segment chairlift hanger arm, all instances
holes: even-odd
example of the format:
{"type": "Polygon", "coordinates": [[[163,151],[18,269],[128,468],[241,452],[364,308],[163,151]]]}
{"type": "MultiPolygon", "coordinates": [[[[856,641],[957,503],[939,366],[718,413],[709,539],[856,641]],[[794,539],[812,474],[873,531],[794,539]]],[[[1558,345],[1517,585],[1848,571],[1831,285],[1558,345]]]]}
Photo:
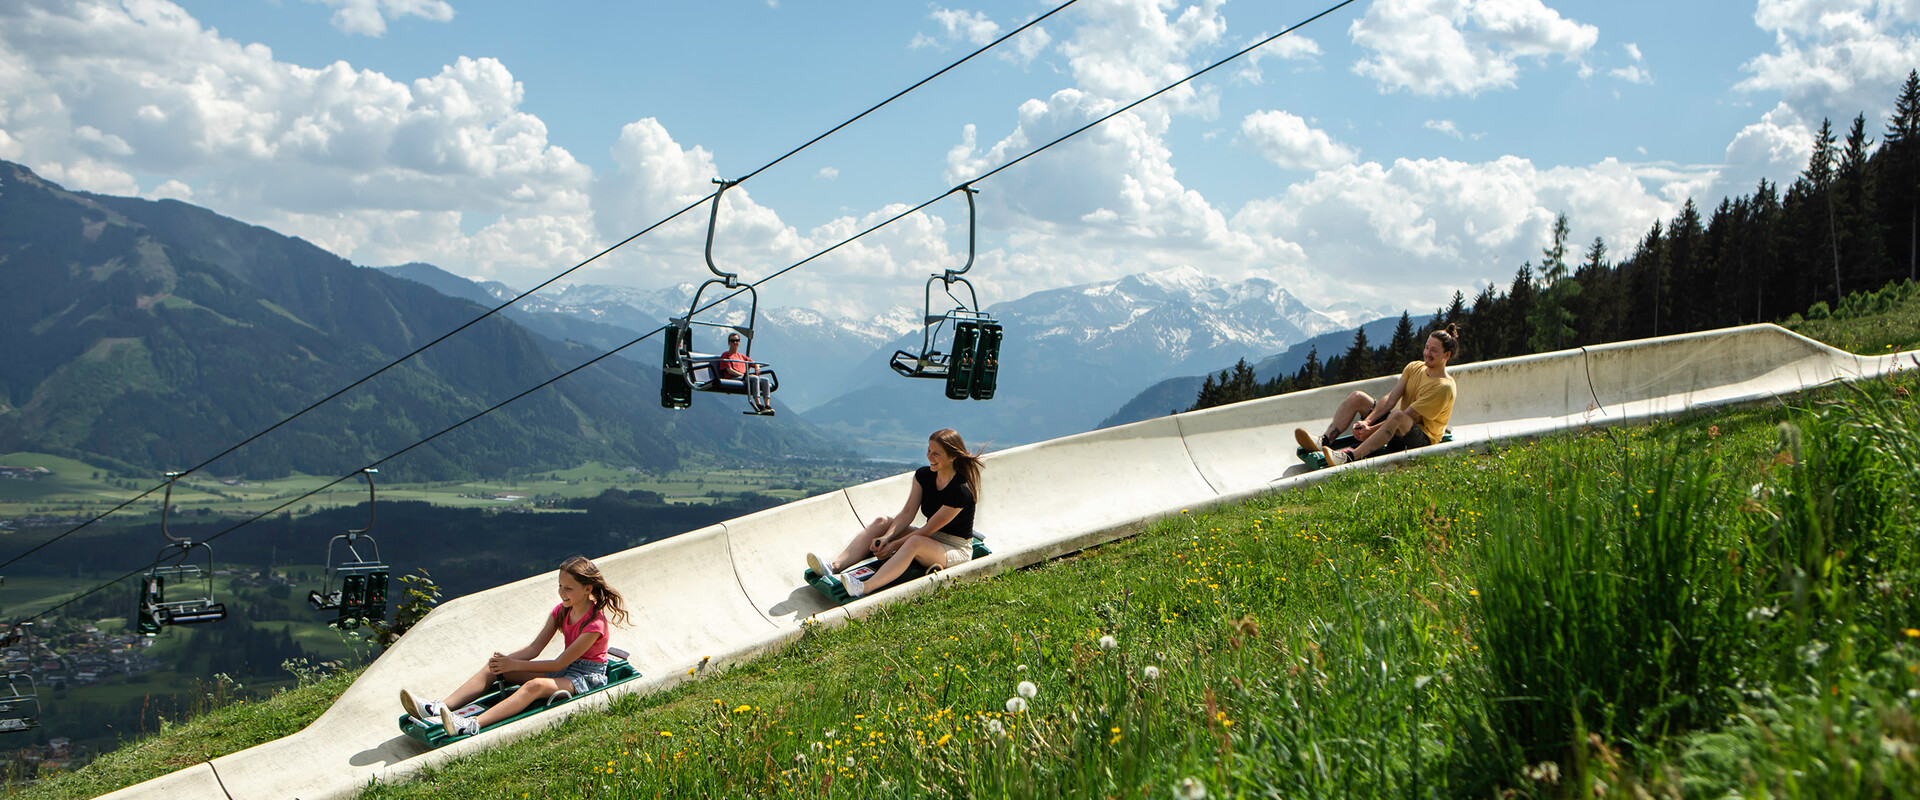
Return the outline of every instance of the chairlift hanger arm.
{"type": "Polygon", "coordinates": [[[713,247],[719,207],[725,191],[740,182],[716,178],[712,182],[720,187],[712,194],[712,204],[705,250],[705,261],[711,272],[722,280],[726,288],[738,288],[737,280],[738,274],[723,272],[715,264],[713,258],[713,247]]]}
{"type": "Polygon", "coordinates": [[[190,547],[192,542],[188,539],[172,535],[168,526],[168,522],[171,506],[171,492],[175,483],[185,473],[181,472],[166,472],[165,476],[167,480],[161,520],[161,531],[164,537],[174,544],[182,548],[190,547]]]}
{"type": "Polygon", "coordinates": [[[966,264],[957,270],[949,269],[944,272],[943,280],[949,284],[959,279],[958,276],[970,270],[975,260],[976,242],[976,229],[977,213],[974,196],[979,190],[972,188],[970,183],[959,185],[949,192],[954,191],[962,192],[966,198],[969,214],[968,237],[969,250],[966,264]]]}
{"type": "Polygon", "coordinates": [[[370,534],[375,522],[375,504],[376,496],[373,475],[378,473],[378,468],[366,467],[359,471],[366,481],[369,494],[369,500],[368,504],[369,512],[368,521],[365,528],[348,530],[345,535],[350,541],[360,536],[370,534]]]}

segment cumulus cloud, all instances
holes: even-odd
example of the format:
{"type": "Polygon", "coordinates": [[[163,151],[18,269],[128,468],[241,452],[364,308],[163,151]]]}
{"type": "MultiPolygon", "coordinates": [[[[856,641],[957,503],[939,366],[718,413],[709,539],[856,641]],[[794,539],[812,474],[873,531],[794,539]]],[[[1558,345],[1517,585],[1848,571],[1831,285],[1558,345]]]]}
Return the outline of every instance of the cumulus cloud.
{"type": "Polygon", "coordinates": [[[1284,111],[1272,110],[1256,112],[1243,119],[1241,133],[1266,159],[1285,169],[1302,170],[1320,170],[1351,163],[1358,158],[1358,150],[1333,140],[1325,131],[1313,128],[1302,118],[1284,111]]]}
{"type": "Polygon", "coordinates": [[[1875,116],[1884,116],[1905,76],[1920,59],[1920,40],[1911,27],[1920,20],[1920,3],[1871,0],[1759,0],[1754,16],[1757,26],[1774,34],[1776,51],[1755,57],[1742,67],[1750,75],[1735,86],[1746,92],[1777,92],[1796,108],[1811,114],[1847,119],[1864,110],[1875,116]]]}
{"type": "Polygon", "coordinates": [[[1452,120],[1426,120],[1421,126],[1425,129],[1438,132],[1458,140],[1465,140],[1464,135],[1452,120]]]}
{"type": "MultiPolygon", "coordinates": [[[[236,42],[202,26],[180,7],[159,0],[59,3],[31,0],[0,6],[0,107],[17,156],[50,178],[83,190],[142,195],[135,172],[169,177],[148,196],[180,197],[317,242],[361,263],[394,263],[420,257],[475,270],[573,257],[584,240],[556,244],[579,231],[590,170],[549,141],[544,122],[520,109],[524,89],[498,60],[463,58],[426,77],[406,82],[340,62],[313,69],[277,61],[267,47],[236,42]],[[474,237],[461,234],[462,214],[481,214],[490,222],[474,237]],[[484,243],[509,241],[509,249],[494,252],[484,243]]],[[[402,3],[384,9],[425,9],[426,5],[402,3]]]]}
{"type": "Polygon", "coordinates": [[[411,16],[438,22],[449,22],[454,16],[454,8],[443,0],[309,0],[325,4],[335,9],[330,22],[334,27],[348,34],[378,37],[385,33],[388,19],[411,16]]]}
{"type": "Polygon", "coordinates": [[[1582,59],[1598,40],[1598,28],[1567,19],[1537,0],[1378,0],[1348,29],[1353,42],[1371,52],[1352,67],[1356,73],[1375,80],[1387,93],[1404,89],[1421,96],[1442,97],[1515,87],[1520,68],[1518,59],[1557,56],[1585,67],[1582,59]]]}
{"type": "Polygon", "coordinates": [[[1362,162],[1324,171],[1276,196],[1247,204],[1230,222],[1248,236],[1296,241],[1316,271],[1341,270],[1344,282],[1329,295],[1308,297],[1320,302],[1350,299],[1440,305],[1457,289],[1470,295],[1487,280],[1510,274],[1548,242],[1554,216],[1567,212],[1579,243],[1601,235],[1616,252],[1635,241],[1654,220],[1668,217],[1713,174],[1708,170],[1629,164],[1610,159],[1585,167],[1540,167],[1523,158],[1508,156],[1478,163],[1439,159],[1398,159],[1391,163],[1362,162]]]}
{"type": "Polygon", "coordinates": [[[1626,66],[1611,69],[1607,72],[1613,77],[1632,83],[1641,84],[1652,84],[1652,75],[1645,67],[1642,53],[1636,44],[1631,42],[1622,44],[1622,51],[1627,57],[1631,63],[1626,66]]]}
{"type": "MultiPolygon", "coordinates": [[[[1002,35],[1003,27],[983,12],[952,9],[936,6],[928,17],[940,27],[938,34],[916,33],[908,45],[912,49],[942,47],[952,43],[963,43],[976,47],[987,45],[1002,35]]],[[[1051,44],[1051,37],[1043,26],[1034,26],[998,49],[997,56],[1003,60],[1023,66],[1029,64],[1051,44]]]]}

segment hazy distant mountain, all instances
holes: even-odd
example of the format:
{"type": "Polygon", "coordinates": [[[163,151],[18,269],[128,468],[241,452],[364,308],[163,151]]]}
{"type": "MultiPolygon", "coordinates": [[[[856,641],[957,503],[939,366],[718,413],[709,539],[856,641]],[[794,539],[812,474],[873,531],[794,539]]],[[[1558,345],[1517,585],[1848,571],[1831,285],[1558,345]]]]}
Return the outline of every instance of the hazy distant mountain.
{"type": "Polygon", "coordinates": [[[807,413],[811,422],[865,444],[872,452],[912,458],[930,430],[954,426],[970,439],[1003,446],[1045,439],[1091,429],[1111,410],[1158,380],[1241,358],[1256,359],[1282,350],[1292,343],[1338,326],[1271,281],[1257,278],[1229,285],[1186,267],[1105,282],[1038,292],[991,308],[1006,329],[999,393],[989,402],[945,400],[939,381],[902,379],[886,369],[885,361],[895,349],[918,349],[921,336],[916,330],[870,356],[856,374],[862,377],[845,394],[807,413]]]}
{"type": "MultiPolygon", "coordinates": [[[[1216,374],[1233,366],[1232,362],[1218,363],[1207,373],[1180,376],[1166,379],[1144,389],[1098,425],[1103,428],[1155,418],[1183,410],[1193,405],[1207,374],[1216,374]]],[[[1304,366],[1309,353],[1316,351],[1322,363],[1330,356],[1344,354],[1353,343],[1354,329],[1348,328],[1327,333],[1296,343],[1282,353],[1252,362],[1257,380],[1265,381],[1283,375],[1292,376],[1304,366]]],[[[1393,314],[1376,319],[1361,326],[1373,347],[1389,342],[1398,323],[1399,315],[1393,314]]],[[[1431,314],[1409,318],[1416,331],[1432,318],[1431,314]]]]}
{"type": "MultiPolygon", "coordinates": [[[[0,365],[0,452],[35,450],[158,472],[199,462],[479,315],[481,306],[340,259],[310,244],[185,204],[68,192],[16,164],[0,162],[0,338],[9,348],[0,365]]],[[[795,416],[743,417],[736,402],[699,402],[686,413],[659,409],[657,371],[611,358],[382,466],[400,477],[450,477],[569,466],[588,460],[665,469],[690,453],[781,455],[843,452],[795,416]]],[[[508,319],[490,318],[212,465],[213,474],[340,473],[403,447],[593,357],[599,348],[537,336],[508,319]]]]}

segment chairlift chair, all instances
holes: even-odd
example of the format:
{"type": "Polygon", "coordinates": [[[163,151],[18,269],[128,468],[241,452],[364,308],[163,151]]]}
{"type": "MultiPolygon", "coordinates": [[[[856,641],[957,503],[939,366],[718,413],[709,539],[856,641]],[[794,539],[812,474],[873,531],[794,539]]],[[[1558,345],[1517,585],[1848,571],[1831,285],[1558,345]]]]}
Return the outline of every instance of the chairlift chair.
{"type": "Polygon", "coordinates": [[[386,597],[390,579],[390,567],[380,559],[377,542],[371,534],[375,519],[375,489],[372,476],[379,470],[367,467],[361,471],[369,492],[369,517],[366,527],[333,536],[329,543],[322,589],[309,591],[308,602],[318,611],[337,611],[333,626],[350,631],[366,620],[384,620],[386,613],[386,597]],[[364,558],[359,551],[362,544],[371,546],[372,558],[364,558]],[[338,548],[345,544],[345,558],[337,557],[338,548]]]}
{"type": "MultiPolygon", "coordinates": [[[[40,705],[36,682],[30,673],[22,671],[8,671],[0,685],[0,733],[22,732],[39,727],[40,705]]],[[[30,660],[33,654],[31,640],[24,637],[31,627],[32,622],[24,622],[15,625],[0,637],[0,647],[11,647],[25,642],[28,650],[27,655],[30,660]]]]}
{"type": "Polygon", "coordinates": [[[14,733],[23,732],[39,727],[40,705],[36,682],[29,672],[8,672],[0,686],[0,733],[14,733]]]}
{"type": "Polygon", "coordinates": [[[962,275],[971,269],[975,259],[976,235],[976,209],[973,195],[978,193],[967,184],[952,190],[965,194],[969,212],[969,253],[965,266],[930,276],[925,288],[925,312],[923,318],[923,343],[918,353],[898,349],[888,363],[891,368],[903,377],[945,380],[945,396],[955,400],[987,400],[993,397],[996,386],[1000,343],[1004,337],[1002,327],[994,316],[982,310],[973,285],[962,275]],[[938,283],[955,307],[935,314],[934,290],[938,283]],[[956,283],[966,289],[967,299],[963,300],[954,293],[956,283]],[[942,341],[952,341],[944,352],[938,347],[942,341]]]}
{"type": "Polygon", "coordinates": [[[171,535],[168,525],[172,487],[182,473],[170,472],[161,516],[161,532],[169,543],[156,557],[154,566],[142,576],[136,603],[136,630],[144,636],[156,636],[165,626],[206,623],[226,619],[227,613],[224,604],[213,600],[213,557],[210,545],[171,535]],[[166,592],[169,582],[178,588],[200,587],[182,599],[166,600],[166,592]],[[189,563],[198,551],[204,551],[206,566],[204,570],[196,563],[189,563]]]}
{"type": "MultiPolygon", "coordinates": [[[[720,365],[727,360],[721,355],[698,353],[693,350],[692,334],[695,325],[727,330],[741,335],[745,345],[743,353],[749,360],[744,363],[735,361],[742,369],[757,370],[757,376],[766,380],[768,400],[779,387],[778,377],[769,364],[751,358],[757,314],[757,291],[753,285],[738,282],[736,273],[727,273],[717,269],[712,256],[714,236],[721,195],[738,181],[714,180],[721,187],[714,195],[705,253],[706,264],[715,276],[697,287],[686,317],[672,318],[664,330],[663,371],[661,385],[662,408],[683,409],[691,407],[693,392],[698,391],[747,396],[750,392],[747,378],[753,371],[736,378],[723,375],[720,365]],[[704,291],[715,284],[725,289],[743,289],[750,300],[746,326],[696,319],[704,291]]],[[[774,416],[771,405],[763,409],[755,409],[744,412],[751,415],[774,416]]]]}

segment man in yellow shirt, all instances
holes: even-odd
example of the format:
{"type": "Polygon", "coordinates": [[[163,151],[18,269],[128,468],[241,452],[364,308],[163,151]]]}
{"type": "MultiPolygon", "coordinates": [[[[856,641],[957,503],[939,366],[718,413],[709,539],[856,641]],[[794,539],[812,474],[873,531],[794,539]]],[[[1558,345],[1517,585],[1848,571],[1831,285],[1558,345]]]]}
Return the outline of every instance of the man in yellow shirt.
{"type": "Polygon", "coordinates": [[[1458,350],[1458,327],[1450,324],[1427,337],[1421,360],[1408,363],[1393,389],[1379,401],[1362,391],[1355,391],[1340,403],[1325,434],[1317,441],[1304,429],[1296,429],[1296,437],[1302,448],[1321,451],[1329,466],[1348,463],[1377,453],[1389,453],[1428,445],[1441,439],[1450,419],[1456,391],[1454,379],[1446,373],[1446,365],[1458,350]],[[1342,434],[1349,422],[1359,446],[1335,451],[1330,444],[1342,434]]]}

